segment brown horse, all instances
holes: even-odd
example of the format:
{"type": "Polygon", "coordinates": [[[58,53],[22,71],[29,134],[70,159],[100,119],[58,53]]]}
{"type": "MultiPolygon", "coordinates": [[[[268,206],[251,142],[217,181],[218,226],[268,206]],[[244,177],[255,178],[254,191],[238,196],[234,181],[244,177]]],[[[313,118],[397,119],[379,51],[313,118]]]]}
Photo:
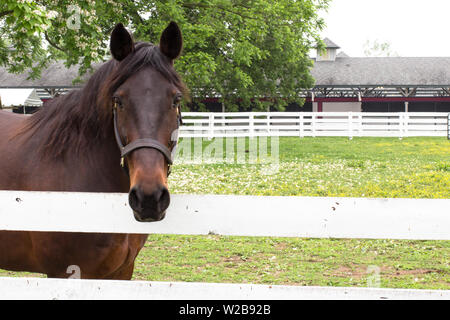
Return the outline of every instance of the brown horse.
{"type": "MultiPolygon", "coordinates": [[[[23,116],[1,111],[0,118],[0,190],[15,190],[105,192],[129,192],[129,202],[137,221],[157,221],[163,219],[170,200],[167,184],[168,169],[171,162],[170,154],[173,144],[171,135],[178,128],[180,99],[186,90],[181,79],[173,67],[173,62],[179,55],[182,49],[182,35],[176,23],[171,22],[161,35],[159,46],[141,42],[135,42],[122,24],[118,24],[111,33],[110,46],[113,59],[103,64],[92,76],[83,88],[51,100],[32,116],[23,116]],[[127,152],[119,145],[126,144],[127,152]]],[[[81,278],[114,279],[131,279],[136,257],[147,239],[147,235],[8,231],[0,231],[0,268],[10,270],[43,273],[50,277],[70,277],[68,266],[75,265],[79,267],[81,278]]]]}

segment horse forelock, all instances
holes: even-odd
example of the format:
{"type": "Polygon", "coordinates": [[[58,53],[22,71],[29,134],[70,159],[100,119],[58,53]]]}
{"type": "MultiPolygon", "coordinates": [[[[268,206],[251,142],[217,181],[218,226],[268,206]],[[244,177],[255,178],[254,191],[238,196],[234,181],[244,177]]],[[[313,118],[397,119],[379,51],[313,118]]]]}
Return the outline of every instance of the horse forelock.
{"type": "Polygon", "coordinates": [[[137,72],[144,67],[150,66],[158,71],[170,82],[174,85],[187,97],[187,89],[177,72],[173,69],[172,61],[165,56],[160,52],[159,47],[150,43],[138,42],[135,46],[135,51],[118,64],[116,68],[111,72],[103,84],[101,92],[98,98],[99,105],[107,105],[111,103],[112,96],[115,90],[121,86],[129,77],[137,72]]]}

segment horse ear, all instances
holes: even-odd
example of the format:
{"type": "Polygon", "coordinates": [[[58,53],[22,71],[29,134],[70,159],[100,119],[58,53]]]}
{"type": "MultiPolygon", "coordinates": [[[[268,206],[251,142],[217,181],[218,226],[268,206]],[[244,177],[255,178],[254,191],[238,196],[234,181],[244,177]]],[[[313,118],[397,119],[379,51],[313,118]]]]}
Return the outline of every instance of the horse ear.
{"type": "Polygon", "coordinates": [[[183,41],[181,31],[177,24],[172,21],[161,34],[160,42],[159,46],[162,53],[172,60],[176,59],[180,54],[182,49],[183,41]]]}
{"type": "Polygon", "coordinates": [[[127,57],[130,53],[134,51],[134,42],[129,32],[125,28],[122,23],[118,23],[113,30],[111,35],[110,44],[110,50],[112,55],[116,60],[120,61],[127,57]]]}

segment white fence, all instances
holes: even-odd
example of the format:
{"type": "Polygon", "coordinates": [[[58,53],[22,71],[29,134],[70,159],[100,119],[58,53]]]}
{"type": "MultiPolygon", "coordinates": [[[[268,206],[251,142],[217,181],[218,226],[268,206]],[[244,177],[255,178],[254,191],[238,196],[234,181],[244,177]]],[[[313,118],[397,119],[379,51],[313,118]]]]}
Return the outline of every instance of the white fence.
{"type": "MultiPolygon", "coordinates": [[[[126,194],[72,193],[46,192],[0,191],[0,230],[58,231],[71,232],[93,232],[187,234],[219,234],[223,235],[334,238],[415,239],[450,240],[450,199],[385,199],[233,196],[205,195],[173,195],[171,205],[164,220],[156,223],[140,223],[135,221],[129,207],[126,194]]],[[[249,284],[215,284],[118,281],[11,278],[0,278],[0,299],[26,298],[35,299],[115,299],[270,299],[379,299],[383,298],[402,299],[450,299],[450,290],[406,290],[371,288],[333,288],[253,285],[249,284]]]]}
{"type": "Polygon", "coordinates": [[[450,113],[414,113],[410,112],[394,113],[328,112],[261,112],[207,113],[185,112],[183,116],[183,125],[180,130],[180,137],[203,137],[207,138],[222,137],[285,136],[308,137],[331,136],[360,137],[397,137],[428,136],[447,136],[449,132],[449,123],[450,113]]]}

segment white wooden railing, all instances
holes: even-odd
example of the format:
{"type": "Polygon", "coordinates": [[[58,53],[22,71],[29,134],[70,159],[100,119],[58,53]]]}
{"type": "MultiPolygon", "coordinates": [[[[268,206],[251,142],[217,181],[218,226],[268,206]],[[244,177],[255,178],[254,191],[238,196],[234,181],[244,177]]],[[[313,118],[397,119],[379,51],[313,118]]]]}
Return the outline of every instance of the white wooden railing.
{"type": "Polygon", "coordinates": [[[449,136],[449,113],[404,113],[374,113],[352,112],[253,112],[215,113],[185,112],[183,116],[183,125],[180,131],[180,137],[201,137],[205,138],[224,137],[284,136],[310,137],[329,136],[362,137],[394,137],[431,136],[449,136]]]}
{"type": "MultiPolygon", "coordinates": [[[[275,197],[222,195],[174,195],[166,217],[163,221],[151,223],[136,222],[129,207],[127,194],[4,191],[0,191],[0,230],[60,231],[65,232],[152,233],[201,235],[206,234],[253,236],[326,238],[412,239],[450,240],[450,216],[448,212],[450,199],[388,199],[275,197]]],[[[70,279],[0,278],[0,299],[156,299],[160,300],[177,299],[189,300],[230,299],[235,300],[321,299],[450,299],[450,290],[433,290],[366,288],[315,287],[240,284],[92,280],[70,279]]]]}

